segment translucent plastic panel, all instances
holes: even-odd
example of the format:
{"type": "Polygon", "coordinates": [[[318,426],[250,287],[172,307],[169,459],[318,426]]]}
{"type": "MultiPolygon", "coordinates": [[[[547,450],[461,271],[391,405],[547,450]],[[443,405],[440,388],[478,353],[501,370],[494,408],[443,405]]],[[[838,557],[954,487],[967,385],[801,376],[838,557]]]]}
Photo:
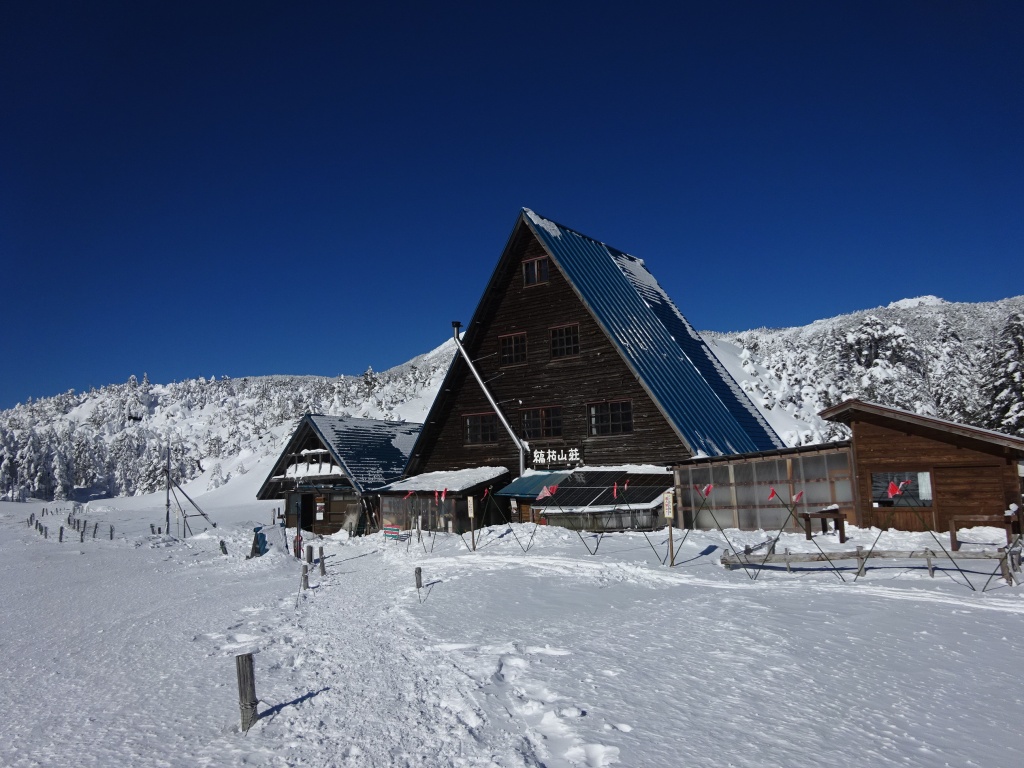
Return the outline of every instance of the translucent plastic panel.
{"type": "Polygon", "coordinates": [[[823,456],[805,456],[800,459],[800,469],[801,475],[804,481],[821,480],[825,479],[827,475],[826,458],[823,456]]]}

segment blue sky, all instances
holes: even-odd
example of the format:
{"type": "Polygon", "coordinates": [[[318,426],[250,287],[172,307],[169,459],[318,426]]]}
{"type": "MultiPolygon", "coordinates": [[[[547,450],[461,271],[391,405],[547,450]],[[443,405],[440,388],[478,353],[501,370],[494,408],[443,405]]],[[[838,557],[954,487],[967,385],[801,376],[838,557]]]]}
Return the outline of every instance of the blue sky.
{"type": "Polygon", "coordinates": [[[615,3],[83,3],[14,0],[0,6],[0,197],[0,406],[143,375],[159,383],[202,375],[335,374],[391,367],[444,341],[452,319],[468,320],[523,205],[643,259],[697,328],[719,330],[792,325],[925,293],[956,301],[993,300],[1022,293],[1024,222],[1024,4],[1013,2],[826,2],[629,4],[615,3]]]}

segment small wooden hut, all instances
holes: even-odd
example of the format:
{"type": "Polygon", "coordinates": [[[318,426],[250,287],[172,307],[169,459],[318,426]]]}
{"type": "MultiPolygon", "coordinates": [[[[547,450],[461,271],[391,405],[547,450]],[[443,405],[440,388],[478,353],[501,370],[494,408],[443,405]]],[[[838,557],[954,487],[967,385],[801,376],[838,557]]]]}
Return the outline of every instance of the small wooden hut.
{"type": "Polygon", "coordinates": [[[402,474],[421,428],[420,424],[357,418],[307,414],[300,422],[258,493],[257,499],[284,499],[286,525],[321,534],[334,533],[344,528],[352,534],[359,534],[376,529],[379,525],[376,491],[402,474]]]}

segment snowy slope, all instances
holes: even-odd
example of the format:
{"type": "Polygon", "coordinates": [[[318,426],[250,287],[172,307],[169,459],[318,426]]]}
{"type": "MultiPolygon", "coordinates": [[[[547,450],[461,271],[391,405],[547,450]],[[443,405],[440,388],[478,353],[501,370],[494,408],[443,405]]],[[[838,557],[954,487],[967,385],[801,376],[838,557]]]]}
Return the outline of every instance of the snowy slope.
{"type": "MultiPolygon", "coordinates": [[[[334,537],[323,540],[327,576],[313,570],[311,591],[299,594],[299,567],[272,530],[269,555],[247,561],[252,522],[269,521],[274,504],[253,502],[248,476],[195,498],[220,525],[188,540],[148,535],[149,525],[164,519],[162,494],[96,502],[83,514],[103,525],[115,520],[116,539],[45,540],[24,524],[43,505],[0,503],[0,597],[6,609],[0,639],[7,661],[0,673],[0,765],[9,766],[392,766],[837,766],[1018,766],[1024,702],[1006,669],[1023,651],[1024,594],[1018,586],[971,592],[947,562],[932,580],[920,563],[882,561],[854,584],[851,561],[844,561],[845,582],[828,569],[767,571],[756,581],[717,564],[725,542],[719,533],[693,532],[680,547],[675,568],[665,568],[666,534],[622,533],[589,540],[592,557],[574,532],[556,528],[498,527],[478,532],[476,553],[458,535],[402,542],[334,537]],[[247,735],[240,733],[233,657],[252,651],[262,717],[247,735]],[[425,589],[414,590],[413,568],[422,567],[425,589]]],[[[902,549],[930,544],[919,535],[889,532],[879,546],[902,549]]],[[[996,544],[1002,532],[979,528],[963,535],[974,548],[996,544]]],[[[730,532],[735,546],[760,544],[764,532],[730,532]]],[[[848,546],[869,546],[879,532],[853,529],[848,546]]],[[[992,568],[988,562],[967,574],[980,590],[992,568]]],[[[785,536],[778,547],[812,550],[800,535],[785,536]]],[[[817,538],[825,549],[839,548],[833,536],[817,538]]],[[[44,516],[54,534],[59,515],[44,516]]]]}

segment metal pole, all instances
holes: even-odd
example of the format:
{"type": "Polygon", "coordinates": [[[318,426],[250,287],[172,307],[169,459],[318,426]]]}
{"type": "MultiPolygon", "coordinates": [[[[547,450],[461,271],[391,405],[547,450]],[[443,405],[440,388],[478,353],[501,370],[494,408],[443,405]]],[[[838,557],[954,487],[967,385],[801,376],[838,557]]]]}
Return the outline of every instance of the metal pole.
{"type": "Polygon", "coordinates": [[[458,321],[453,321],[452,324],[454,341],[459,351],[480,387],[489,403],[495,411],[497,417],[517,447],[519,454],[519,474],[523,475],[525,471],[525,453],[528,447],[526,443],[519,438],[513,430],[493,397],[489,391],[459,338],[459,330],[462,324],[458,321]]]}

